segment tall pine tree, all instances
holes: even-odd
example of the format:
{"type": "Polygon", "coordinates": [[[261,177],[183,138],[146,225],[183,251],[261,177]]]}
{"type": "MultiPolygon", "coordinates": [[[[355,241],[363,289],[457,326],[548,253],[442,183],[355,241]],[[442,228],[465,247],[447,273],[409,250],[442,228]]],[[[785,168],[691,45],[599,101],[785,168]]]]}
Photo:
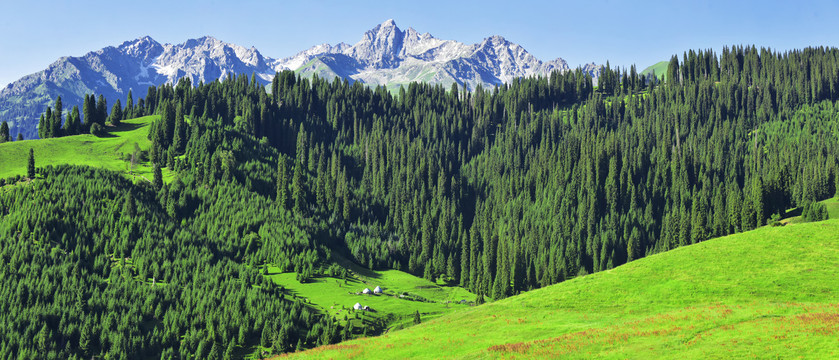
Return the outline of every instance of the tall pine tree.
{"type": "Polygon", "coordinates": [[[277,167],[276,199],[279,206],[285,209],[288,209],[288,172],[286,163],[284,155],[280,154],[277,167]]]}
{"type": "Polygon", "coordinates": [[[9,132],[9,127],[7,121],[2,121],[2,123],[0,123],[0,143],[2,143],[7,142],[11,140],[9,132]]]}
{"type": "Polygon", "coordinates": [[[58,137],[62,136],[61,132],[61,128],[63,120],[63,108],[62,101],[60,96],[58,96],[55,101],[55,110],[53,114],[53,119],[51,123],[51,137],[58,137]]]}
{"type": "Polygon", "coordinates": [[[27,172],[27,176],[30,180],[35,178],[35,166],[34,149],[30,148],[29,155],[27,172]]]}

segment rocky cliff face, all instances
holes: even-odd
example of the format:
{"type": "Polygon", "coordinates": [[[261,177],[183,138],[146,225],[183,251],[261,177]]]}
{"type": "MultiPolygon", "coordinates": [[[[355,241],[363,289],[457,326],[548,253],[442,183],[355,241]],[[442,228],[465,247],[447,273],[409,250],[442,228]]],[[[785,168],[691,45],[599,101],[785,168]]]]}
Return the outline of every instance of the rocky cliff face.
{"type": "MultiPolygon", "coordinates": [[[[256,74],[258,81],[267,84],[277,71],[293,70],[305,76],[339,77],[372,85],[400,86],[414,81],[436,83],[448,86],[454,82],[473,90],[477,85],[494,86],[522,77],[548,74],[555,70],[566,71],[570,68],[562,58],[544,62],[529,54],[524,48],[499,36],[488,37],[478,44],[468,45],[452,40],[438,39],[427,33],[422,34],[411,28],[403,31],[390,19],[366,32],[356,44],[318,45],[287,58],[279,59],[265,57],[257,50],[223,42],[211,37],[192,39],[177,45],[159,43],[148,36],[89,53],[81,57],[62,57],[43,71],[21,78],[0,91],[0,120],[9,121],[12,136],[22,133],[25,138],[36,138],[38,117],[59,94],[68,112],[72,105],[81,104],[85,93],[104,94],[110,105],[119,98],[124,102],[130,89],[135,100],[145,96],[148,86],[175,83],[182,77],[188,77],[195,84],[239,74],[256,74]]],[[[592,63],[580,67],[596,78],[600,67],[592,63]]]]}

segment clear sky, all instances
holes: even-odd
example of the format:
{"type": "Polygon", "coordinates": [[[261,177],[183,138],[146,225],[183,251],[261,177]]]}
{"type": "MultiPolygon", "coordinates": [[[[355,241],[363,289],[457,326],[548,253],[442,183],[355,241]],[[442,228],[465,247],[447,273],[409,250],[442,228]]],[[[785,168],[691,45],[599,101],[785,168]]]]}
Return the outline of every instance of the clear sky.
{"type": "Polygon", "coordinates": [[[403,1],[263,1],[241,0],[222,1],[142,0],[76,1],[0,0],[0,86],[43,69],[63,55],[79,56],[91,51],[147,35],[162,43],[180,43],[188,39],[207,35],[247,47],[254,46],[265,56],[282,58],[320,43],[357,42],[365,31],[392,17],[402,30],[410,27],[443,39],[452,39],[472,44],[492,35],[500,35],[520,45],[543,61],[562,57],[573,67],[589,62],[626,66],[636,64],[640,69],[690,49],[721,49],[724,45],[751,44],[784,50],[816,45],[839,46],[839,1],[737,1],[618,1],[614,0],[536,1],[448,1],[425,0],[403,1]]]}

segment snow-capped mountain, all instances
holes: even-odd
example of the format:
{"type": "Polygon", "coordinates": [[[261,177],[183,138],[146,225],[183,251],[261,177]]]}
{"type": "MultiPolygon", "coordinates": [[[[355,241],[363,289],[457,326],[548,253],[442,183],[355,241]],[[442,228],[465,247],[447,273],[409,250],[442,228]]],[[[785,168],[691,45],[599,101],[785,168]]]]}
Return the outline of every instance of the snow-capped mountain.
{"type": "MultiPolygon", "coordinates": [[[[326,44],[317,46],[293,56],[273,63],[276,68],[295,70],[308,75],[316,74],[322,77],[340,76],[375,85],[398,85],[416,81],[449,84],[456,82],[473,90],[477,84],[493,86],[521,77],[547,74],[554,70],[566,71],[570,68],[562,58],[543,62],[527,52],[524,48],[499,36],[488,37],[478,44],[469,45],[452,40],[441,40],[427,33],[422,34],[411,28],[403,31],[390,19],[365,33],[360,41],[354,45],[342,43],[333,46],[326,44]]],[[[590,69],[593,76],[599,74],[599,69],[590,69]]]]}
{"type": "MultiPolygon", "coordinates": [[[[8,120],[12,136],[22,133],[26,139],[36,137],[38,117],[56,96],[61,96],[66,109],[81,103],[85,93],[104,94],[110,105],[119,98],[124,102],[130,89],[135,100],[145,96],[148,86],[176,82],[183,77],[189,77],[193,84],[239,74],[255,74],[260,81],[267,84],[277,71],[293,70],[305,76],[317,76],[330,79],[336,76],[373,85],[397,86],[415,81],[449,85],[455,82],[473,90],[478,84],[493,86],[520,77],[549,74],[553,70],[566,71],[570,68],[562,58],[544,62],[531,55],[522,47],[499,36],[488,37],[478,44],[469,45],[452,40],[440,40],[427,33],[422,34],[411,28],[403,31],[390,19],[366,32],[356,44],[318,45],[290,57],[279,59],[265,57],[257,50],[223,42],[211,37],[192,39],[180,44],[161,44],[148,36],[126,42],[116,47],[108,47],[77,57],[63,57],[42,71],[22,78],[0,90],[0,120],[8,120]]],[[[592,63],[580,67],[596,78],[600,67],[592,63]]]]}
{"type": "Polygon", "coordinates": [[[183,77],[188,77],[196,84],[201,81],[209,82],[228,75],[257,73],[262,81],[269,82],[275,71],[257,50],[226,43],[210,37],[189,40],[181,44],[161,44],[147,36],[126,42],[116,47],[108,47],[77,57],[62,57],[43,71],[21,78],[0,90],[0,120],[8,120],[12,136],[22,133],[26,139],[37,137],[37,124],[40,114],[60,95],[67,111],[74,105],[81,105],[85,94],[103,94],[110,105],[120,98],[124,105],[129,90],[135,100],[145,96],[149,86],[176,82],[183,77]]]}

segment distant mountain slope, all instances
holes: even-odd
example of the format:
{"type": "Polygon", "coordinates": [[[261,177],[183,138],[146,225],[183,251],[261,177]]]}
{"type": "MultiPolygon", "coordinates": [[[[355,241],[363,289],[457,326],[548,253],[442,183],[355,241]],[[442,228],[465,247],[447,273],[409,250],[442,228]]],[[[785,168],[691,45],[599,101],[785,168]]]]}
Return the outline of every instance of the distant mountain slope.
{"type": "Polygon", "coordinates": [[[60,95],[67,111],[74,105],[80,105],[85,94],[103,94],[110,105],[120,98],[124,105],[129,90],[133,90],[134,99],[145,97],[148,86],[174,82],[181,77],[190,77],[194,83],[201,81],[212,81],[228,74],[257,73],[263,81],[267,81],[275,72],[256,49],[248,49],[235,45],[225,43],[211,37],[190,40],[178,45],[162,45],[148,36],[127,42],[117,47],[107,47],[80,57],[64,57],[53,63],[45,70],[25,77],[0,90],[0,120],[9,121],[12,136],[20,132],[28,139],[37,137],[37,118],[55,98],[60,95]]]}
{"type": "Polygon", "coordinates": [[[642,70],[641,74],[646,75],[650,74],[654,72],[657,77],[663,80],[665,76],[667,69],[669,65],[669,61],[661,61],[648,67],[642,70]]]}
{"type": "Polygon", "coordinates": [[[695,358],[699,359],[760,357],[765,358],[838,358],[839,306],[837,302],[839,282],[835,281],[835,270],[839,265],[839,220],[822,222],[763,228],[687,246],[632,262],[614,269],[586,276],[471,309],[463,310],[402,330],[383,335],[309,350],[291,356],[306,358],[517,358],[695,358]]]}
{"type": "MultiPolygon", "coordinates": [[[[566,71],[570,68],[562,58],[544,62],[529,54],[524,48],[499,36],[488,37],[478,44],[468,45],[456,41],[438,39],[427,33],[421,34],[411,28],[404,31],[398,28],[393,20],[388,20],[366,32],[357,44],[318,45],[285,59],[266,58],[257,50],[223,42],[211,37],[192,39],[177,45],[159,43],[148,36],[126,42],[117,47],[108,47],[77,57],[63,57],[42,71],[22,78],[0,90],[0,120],[9,121],[12,136],[22,133],[26,139],[36,138],[38,117],[56,96],[61,96],[66,110],[81,102],[85,93],[104,94],[110,105],[120,98],[124,103],[130,89],[135,100],[145,97],[147,86],[175,82],[182,77],[189,77],[194,84],[211,81],[232,74],[256,74],[261,82],[267,83],[277,71],[293,70],[305,76],[339,77],[374,85],[398,86],[414,81],[445,84],[457,83],[472,88],[478,85],[495,86],[519,77],[549,74],[553,70],[566,71]]],[[[596,78],[600,67],[592,63],[581,68],[596,78]]]]}

